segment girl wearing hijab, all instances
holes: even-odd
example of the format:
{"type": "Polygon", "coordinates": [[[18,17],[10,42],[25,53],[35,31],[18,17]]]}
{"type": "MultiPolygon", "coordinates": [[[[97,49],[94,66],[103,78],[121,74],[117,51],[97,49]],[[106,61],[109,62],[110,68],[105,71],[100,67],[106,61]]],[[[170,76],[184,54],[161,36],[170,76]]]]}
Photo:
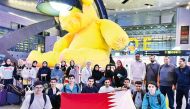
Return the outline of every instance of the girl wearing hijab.
{"type": "Polygon", "coordinates": [[[118,60],[117,62],[117,66],[115,70],[114,71],[114,78],[116,87],[121,87],[123,85],[124,79],[128,76],[127,71],[123,66],[121,60],[118,60]]]}
{"type": "Polygon", "coordinates": [[[5,60],[5,65],[1,66],[0,69],[0,73],[2,74],[0,74],[3,81],[3,83],[6,87],[8,84],[13,84],[13,77],[16,77],[17,71],[16,72],[16,67],[12,66],[11,63],[12,63],[10,59],[9,58],[5,60]]]}
{"type": "Polygon", "coordinates": [[[97,63],[94,67],[94,69],[92,71],[92,76],[95,80],[97,82],[98,81],[102,78],[103,74],[99,69],[100,68],[98,64],[97,63]]]}

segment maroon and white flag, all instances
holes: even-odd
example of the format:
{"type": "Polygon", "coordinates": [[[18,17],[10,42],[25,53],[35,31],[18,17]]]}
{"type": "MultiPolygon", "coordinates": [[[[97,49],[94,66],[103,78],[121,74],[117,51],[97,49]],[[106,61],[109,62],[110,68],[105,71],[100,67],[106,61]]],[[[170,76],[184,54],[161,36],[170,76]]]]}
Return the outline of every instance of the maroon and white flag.
{"type": "Polygon", "coordinates": [[[118,91],[114,93],[104,93],[86,94],[69,94],[63,93],[61,96],[61,109],[136,109],[132,100],[131,93],[130,91],[118,91]]]}

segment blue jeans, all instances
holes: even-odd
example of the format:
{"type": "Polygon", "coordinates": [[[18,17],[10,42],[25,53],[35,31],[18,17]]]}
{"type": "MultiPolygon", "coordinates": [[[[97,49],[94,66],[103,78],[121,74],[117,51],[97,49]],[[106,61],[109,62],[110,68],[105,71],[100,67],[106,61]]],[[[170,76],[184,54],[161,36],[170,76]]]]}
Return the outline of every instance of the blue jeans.
{"type": "Polygon", "coordinates": [[[174,91],[172,90],[172,86],[160,86],[160,90],[163,95],[166,96],[166,94],[167,94],[169,102],[169,107],[170,109],[174,109],[174,91]]]}

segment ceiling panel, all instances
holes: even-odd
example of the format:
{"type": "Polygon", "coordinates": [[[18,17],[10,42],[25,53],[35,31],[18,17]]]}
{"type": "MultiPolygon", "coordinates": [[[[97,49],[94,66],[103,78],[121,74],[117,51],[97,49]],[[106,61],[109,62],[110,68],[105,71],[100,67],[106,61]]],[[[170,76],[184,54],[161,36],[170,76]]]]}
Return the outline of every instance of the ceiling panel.
{"type": "Polygon", "coordinates": [[[130,12],[146,11],[161,10],[162,10],[174,8],[179,6],[183,6],[188,4],[188,1],[190,4],[190,0],[129,0],[124,4],[121,3],[125,0],[103,0],[105,4],[105,5],[109,12],[114,12],[112,11],[120,12],[124,12],[122,11],[127,12],[125,11],[130,12]],[[148,8],[145,4],[149,4],[154,5],[148,8]]]}
{"type": "MultiPolygon", "coordinates": [[[[180,6],[184,6],[184,5],[188,4],[188,1],[190,4],[190,0],[129,0],[124,4],[121,3],[125,0],[103,0],[103,1],[105,4],[108,11],[109,12],[134,12],[145,11],[162,10],[169,9],[180,6]],[[146,5],[143,4],[149,4],[154,5],[149,8],[148,9],[146,5]]],[[[38,13],[38,12],[35,7],[36,7],[37,3],[36,0],[0,0],[0,4],[3,4],[15,8],[31,12],[35,12],[38,13]]]]}

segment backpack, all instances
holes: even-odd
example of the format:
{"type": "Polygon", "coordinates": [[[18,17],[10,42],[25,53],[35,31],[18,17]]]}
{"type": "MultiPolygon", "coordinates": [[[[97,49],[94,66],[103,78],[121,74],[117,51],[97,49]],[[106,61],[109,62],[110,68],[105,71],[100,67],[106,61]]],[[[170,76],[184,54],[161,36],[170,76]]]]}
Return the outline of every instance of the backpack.
{"type": "MultiPolygon", "coordinates": [[[[30,109],[30,107],[34,100],[34,93],[31,94],[31,95],[29,107],[28,109],[30,109]]],[[[43,94],[43,98],[45,103],[44,102],[44,107],[45,107],[47,99],[46,96],[46,94],[43,94]]]]}
{"type": "MultiPolygon", "coordinates": [[[[134,102],[137,94],[137,91],[135,91],[133,95],[133,100],[134,102]]],[[[143,102],[143,98],[145,94],[142,90],[141,93],[141,98],[143,102]]]]}
{"type": "MultiPolygon", "coordinates": [[[[146,94],[146,97],[148,101],[148,108],[146,109],[151,109],[150,105],[149,96],[150,95],[146,94]]],[[[159,93],[157,96],[157,98],[158,102],[161,107],[161,98],[159,93]]]]}
{"type": "MultiPolygon", "coordinates": [[[[79,92],[79,85],[76,84],[77,88],[77,92],[79,92]]],[[[66,92],[66,84],[63,88],[63,91],[66,92]]]]}

